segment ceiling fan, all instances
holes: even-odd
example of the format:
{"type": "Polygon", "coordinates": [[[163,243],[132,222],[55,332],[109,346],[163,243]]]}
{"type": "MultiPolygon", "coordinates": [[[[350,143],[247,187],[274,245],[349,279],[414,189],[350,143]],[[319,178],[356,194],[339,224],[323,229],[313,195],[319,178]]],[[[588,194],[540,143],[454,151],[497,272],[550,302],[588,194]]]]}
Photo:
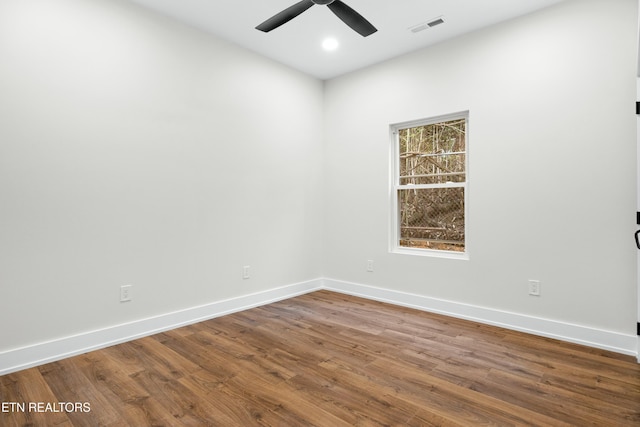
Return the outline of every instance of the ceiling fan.
{"type": "Polygon", "coordinates": [[[357,12],[340,0],[302,0],[277,14],[257,26],[256,29],[264,32],[268,32],[286,23],[299,15],[314,5],[325,5],[339,18],[346,24],[364,37],[368,36],[378,31],[373,25],[357,12]]]}

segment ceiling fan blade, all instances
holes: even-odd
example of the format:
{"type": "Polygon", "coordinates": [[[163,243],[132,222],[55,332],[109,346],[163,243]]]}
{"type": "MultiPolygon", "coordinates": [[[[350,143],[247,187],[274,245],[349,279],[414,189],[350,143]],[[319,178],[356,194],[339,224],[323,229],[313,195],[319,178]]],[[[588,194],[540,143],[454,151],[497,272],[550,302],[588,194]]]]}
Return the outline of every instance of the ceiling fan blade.
{"type": "Polygon", "coordinates": [[[344,23],[363,36],[366,37],[376,32],[377,30],[373,25],[357,12],[340,0],[336,0],[327,5],[332,12],[341,19],[344,23]]]}
{"type": "Polygon", "coordinates": [[[299,15],[315,4],[310,0],[302,0],[277,14],[262,23],[255,28],[264,32],[268,32],[286,23],[292,19],[299,15]]]}

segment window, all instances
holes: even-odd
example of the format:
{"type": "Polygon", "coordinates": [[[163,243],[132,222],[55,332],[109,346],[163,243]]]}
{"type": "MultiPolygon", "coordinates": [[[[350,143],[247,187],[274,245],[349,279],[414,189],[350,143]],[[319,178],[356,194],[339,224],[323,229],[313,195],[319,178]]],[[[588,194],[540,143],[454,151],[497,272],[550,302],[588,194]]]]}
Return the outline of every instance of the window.
{"type": "Polygon", "coordinates": [[[466,241],[467,159],[467,129],[468,113],[457,114],[392,126],[393,153],[392,180],[392,251],[423,254],[438,254],[464,257],[466,253],[466,241]]]}

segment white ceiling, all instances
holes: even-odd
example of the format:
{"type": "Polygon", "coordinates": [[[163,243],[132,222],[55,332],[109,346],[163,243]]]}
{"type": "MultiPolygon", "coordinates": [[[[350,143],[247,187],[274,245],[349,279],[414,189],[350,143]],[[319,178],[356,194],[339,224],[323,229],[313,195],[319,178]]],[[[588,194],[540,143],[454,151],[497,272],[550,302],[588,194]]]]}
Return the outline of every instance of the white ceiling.
{"type": "Polygon", "coordinates": [[[325,6],[316,5],[284,25],[268,33],[255,30],[255,26],[300,0],[129,0],[242,46],[321,79],[328,79],[481,28],[544,8],[565,0],[342,0],[377,27],[378,31],[365,39],[349,28],[325,6]],[[409,28],[439,17],[445,20],[444,24],[416,33],[411,32],[409,28]],[[335,52],[325,52],[320,45],[325,37],[335,37],[341,45],[335,52]]]}

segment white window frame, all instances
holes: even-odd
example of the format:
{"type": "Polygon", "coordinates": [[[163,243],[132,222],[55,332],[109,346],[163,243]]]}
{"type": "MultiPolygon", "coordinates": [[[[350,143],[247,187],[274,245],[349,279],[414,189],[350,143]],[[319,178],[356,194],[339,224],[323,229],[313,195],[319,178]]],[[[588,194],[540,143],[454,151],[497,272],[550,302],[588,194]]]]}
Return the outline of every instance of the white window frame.
{"type": "Polygon", "coordinates": [[[390,183],[390,205],[391,209],[390,216],[389,251],[393,253],[434,257],[469,260],[469,236],[468,232],[469,208],[469,111],[463,111],[455,113],[395,124],[390,125],[390,183]],[[434,249],[412,248],[400,246],[400,228],[398,194],[400,189],[408,189],[455,188],[464,188],[465,229],[465,250],[461,252],[434,249]],[[448,121],[465,118],[466,122],[465,145],[465,182],[460,183],[405,185],[400,185],[399,133],[401,130],[448,121]]]}

